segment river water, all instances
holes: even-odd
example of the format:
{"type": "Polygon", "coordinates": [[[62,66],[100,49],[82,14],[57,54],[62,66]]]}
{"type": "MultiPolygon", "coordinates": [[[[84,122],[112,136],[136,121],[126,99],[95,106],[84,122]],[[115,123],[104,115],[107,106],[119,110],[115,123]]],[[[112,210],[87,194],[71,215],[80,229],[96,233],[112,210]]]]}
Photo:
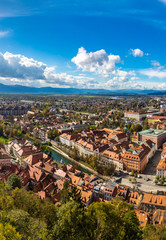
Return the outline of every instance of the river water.
{"type": "MultiPolygon", "coordinates": [[[[52,154],[53,160],[58,161],[56,162],[64,163],[66,165],[70,164],[73,165],[75,164],[68,159],[63,156],[54,150],[49,148],[49,150],[52,154]]],[[[93,174],[87,170],[83,168],[78,165],[74,167],[78,168],[77,169],[81,171],[90,175],[93,174]]],[[[33,140],[29,138],[28,140],[33,143],[33,140]]]]}
{"type": "MultiPolygon", "coordinates": [[[[49,150],[52,154],[53,159],[58,162],[63,163],[67,165],[68,164],[74,165],[73,162],[72,162],[68,159],[61,155],[55,151],[49,148],[49,150]]],[[[85,173],[88,173],[90,176],[92,173],[85,169],[77,165],[76,168],[81,171],[85,173]]]]}

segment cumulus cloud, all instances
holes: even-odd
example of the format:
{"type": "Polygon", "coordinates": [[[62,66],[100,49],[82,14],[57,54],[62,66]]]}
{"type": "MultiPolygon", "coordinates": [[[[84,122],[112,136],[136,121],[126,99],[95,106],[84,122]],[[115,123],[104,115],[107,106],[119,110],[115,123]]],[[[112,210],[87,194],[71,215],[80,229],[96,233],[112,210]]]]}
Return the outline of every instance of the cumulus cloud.
{"type": "Polygon", "coordinates": [[[92,75],[94,74],[76,74],[77,71],[72,71],[72,75],[64,72],[58,73],[55,67],[49,67],[44,63],[24,56],[19,54],[13,54],[8,52],[4,53],[5,54],[0,53],[0,82],[7,84],[19,84],[29,86],[33,86],[40,87],[47,86],[69,88],[69,87],[84,88],[116,89],[143,88],[148,87],[146,88],[158,87],[158,89],[162,89],[166,88],[165,84],[152,84],[149,80],[149,84],[143,81],[140,83],[141,81],[138,77],[138,73],[143,75],[149,76],[149,78],[156,77],[163,79],[166,77],[166,69],[161,68],[160,62],[153,61],[152,64],[155,68],[144,69],[137,72],[133,71],[126,71],[122,69],[115,66],[116,63],[121,62],[120,57],[117,55],[108,54],[103,50],[91,53],[87,53],[85,49],[81,48],[76,56],[72,60],[76,65],[84,71],[88,71],[94,73],[99,74],[95,79],[92,75]],[[101,75],[104,76],[102,79],[101,75]]]}
{"type": "Polygon", "coordinates": [[[121,87],[122,84],[129,82],[131,78],[135,76],[135,71],[129,71],[129,72],[119,69],[115,69],[115,63],[121,61],[119,56],[113,55],[107,55],[105,51],[101,50],[94,53],[87,53],[85,49],[81,48],[77,56],[72,59],[72,61],[77,63],[77,65],[85,71],[94,72],[104,76],[108,75],[111,79],[105,82],[100,79],[97,80],[92,77],[81,74],[74,75],[65,73],[57,73],[55,67],[48,67],[45,63],[37,61],[32,58],[29,58],[19,54],[14,54],[7,52],[4,54],[0,53],[0,80],[7,84],[18,84],[30,86],[38,86],[66,87],[89,88],[116,88],[121,87]]]}
{"type": "Polygon", "coordinates": [[[107,54],[104,49],[98,50],[100,51],[92,52],[88,53],[83,47],[79,48],[77,55],[71,60],[71,61],[76,64],[77,67],[83,71],[86,71],[102,75],[105,77],[107,77],[113,72],[115,68],[115,64],[121,62],[120,56],[119,55],[107,54]]]}
{"type": "Polygon", "coordinates": [[[133,71],[129,71],[129,72],[122,70],[118,69],[112,72],[113,73],[115,77],[113,79],[117,81],[124,82],[126,82],[130,80],[132,75],[135,75],[135,72],[133,71]]]}
{"type": "Polygon", "coordinates": [[[130,49],[130,53],[135,57],[143,57],[144,53],[142,50],[138,49],[130,49]]]}
{"type": "Polygon", "coordinates": [[[46,66],[44,63],[33,60],[35,59],[24,57],[26,56],[20,55],[15,55],[11,53],[7,52],[4,54],[0,53],[0,76],[3,77],[11,77],[21,79],[28,79],[26,78],[33,79],[42,79],[44,78],[44,74],[43,73],[46,67],[46,66]]]}
{"type": "Polygon", "coordinates": [[[70,75],[66,73],[56,73],[54,67],[46,67],[45,72],[44,70],[44,75],[47,80],[48,83],[55,83],[61,85],[75,86],[78,87],[78,86],[81,87],[85,86],[87,83],[90,84],[97,83],[95,82],[97,81],[90,77],[87,77],[79,75],[76,76],[70,75]]]}
{"type": "Polygon", "coordinates": [[[95,78],[78,75],[76,76],[65,73],[56,73],[56,71],[55,67],[48,67],[45,63],[37,61],[32,58],[28,58],[22,55],[18,54],[14,54],[7,52],[4,54],[0,53],[0,81],[8,84],[12,83],[17,84],[15,83],[20,84],[30,86],[28,85],[41,86],[48,86],[61,87],[59,86],[68,87],[84,87],[89,84],[93,84],[97,81],[93,79],[95,78]]]}

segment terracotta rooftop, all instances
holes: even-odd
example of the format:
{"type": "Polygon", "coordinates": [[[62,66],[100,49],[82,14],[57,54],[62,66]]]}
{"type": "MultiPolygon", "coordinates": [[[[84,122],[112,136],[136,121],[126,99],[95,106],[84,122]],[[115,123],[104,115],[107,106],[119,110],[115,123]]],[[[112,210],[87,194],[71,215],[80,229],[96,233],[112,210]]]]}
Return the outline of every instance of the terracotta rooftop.
{"type": "Polygon", "coordinates": [[[156,195],[149,193],[144,193],[144,195],[142,201],[143,204],[148,204],[158,206],[166,207],[166,196],[162,195],[156,195]]]}

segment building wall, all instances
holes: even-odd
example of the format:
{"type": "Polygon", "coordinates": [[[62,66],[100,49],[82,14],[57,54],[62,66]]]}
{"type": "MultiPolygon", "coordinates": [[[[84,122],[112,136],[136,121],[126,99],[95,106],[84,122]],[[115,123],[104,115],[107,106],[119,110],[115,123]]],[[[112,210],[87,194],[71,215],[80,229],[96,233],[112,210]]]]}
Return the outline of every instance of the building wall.
{"type": "MultiPolygon", "coordinates": [[[[87,149],[73,141],[68,140],[64,138],[60,137],[60,139],[61,143],[66,144],[68,146],[72,147],[73,149],[75,146],[78,150],[81,156],[82,155],[92,155],[96,154],[99,155],[99,153],[94,151],[91,151],[87,149]]],[[[102,157],[100,157],[100,163],[106,166],[108,166],[112,164],[114,164],[116,166],[116,170],[121,170],[122,172],[123,168],[123,163],[110,158],[102,157]]]]}
{"type": "Polygon", "coordinates": [[[132,170],[138,173],[142,173],[146,167],[148,160],[147,162],[147,157],[145,157],[140,161],[136,161],[133,159],[129,159],[125,158],[123,159],[124,163],[124,168],[128,171],[132,171],[132,170]]]}
{"type": "Polygon", "coordinates": [[[139,134],[139,140],[145,142],[146,140],[150,140],[154,142],[156,144],[156,148],[158,149],[163,146],[162,145],[166,140],[166,133],[164,133],[158,136],[143,135],[139,134]]]}
{"type": "Polygon", "coordinates": [[[72,145],[70,140],[67,139],[60,136],[59,139],[61,143],[67,145],[67,146],[71,146],[72,145]]]}
{"type": "Polygon", "coordinates": [[[166,170],[162,169],[157,169],[157,175],[160,177],[164,177],[162,176],[166,177],[166,170]]]}
{"type": "Polygon", "coordinates": [[[101,157],[101,161],[100,159],[101,163],[102,163],[107,166],[111,164],[114,164],[116,166],[116,170],[119,171],[123,171],[123,163],[110,158],[105,157],[101,157]]]}
{"type": "Polygon", "coordinates": [[[133,118],[139,121],[145,118],[150,115],[150,116],[154,116],[152,115],[160,113],[161,112],[155,112],[147,113],[143,113],[139,114],[141,113],[124,112],[124,117],[129,118],[133,118]]]}
{"type": "Polygon", "coordinates": [[[8,110],[6,109],[0,109],[0,115],[22,115],[27,113],[28,111],[28,109],[21,109],[23,110],[17,109],[19,110],[15,109],[17,110],[13,109],[8,110]]]}
{"type": "Polygon", "coordinates": [[[145,119],[147,114],[146,113],[144,114],[135,113],[125,112],[124,115],[124,117],[128,118],[132,118],[137,120],[138,121],[142,120],[144,117],[145,119]]]}

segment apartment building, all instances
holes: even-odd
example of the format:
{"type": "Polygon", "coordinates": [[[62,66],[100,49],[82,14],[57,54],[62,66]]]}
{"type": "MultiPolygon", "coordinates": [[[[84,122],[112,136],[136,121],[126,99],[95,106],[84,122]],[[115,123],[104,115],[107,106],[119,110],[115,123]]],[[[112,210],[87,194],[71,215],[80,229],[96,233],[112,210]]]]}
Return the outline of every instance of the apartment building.
{"type": "Polygon", "coordinates": [[[138,147],[136,148],[131,148],[126,151],[123,155],[123,159],[124,169],[126,169],[128,171],[132,171],[132,170],[138,173],[142,173],[146,167],[147,163],[148,163],[150,158],[154,155],[155,151],[155,144],[149,140],[146,141],[138,147]]]}
{"type": "Polygon", "coordinates": [[[146,140],[150,140],[154,142],[156,145],[156,149],[157,149],[161,148],[163,143],[166,142],[166,131],[157,129],[147,129],[149,130],[145,130],[138,133],[138,140],[141,142],[145,142],[146,140]]]}
{"type": "Polygon", "coordinates": [[[6,107],[1,107],[0,110],[0,115],[4,115],[6,116],[10,115],[8,116],[15,115],[22,115],[27,113],[27,112],[31,109],[23,106],[8,106],[6,107]]]}
{"type": "Polygon", "coordinates": [[[144,193],[144,194],[141,204],[141,209],[147,212],[151,212],[151,213],[155,212],[156,209],[161,209],[165,210],[166,208],[166,196],[164,195],[155,195],[151,193],[144,193]]]}
{"type": "Polygon", "coordinates": [[[140,121],[144,119],[148,116],[150,115],[151,116],[161,113],[158,111],[154,111],[152,112],[141,113],[137,112],[124,112],[124,117],[126,118],[137,119],[135,120],[140,121]]]}

